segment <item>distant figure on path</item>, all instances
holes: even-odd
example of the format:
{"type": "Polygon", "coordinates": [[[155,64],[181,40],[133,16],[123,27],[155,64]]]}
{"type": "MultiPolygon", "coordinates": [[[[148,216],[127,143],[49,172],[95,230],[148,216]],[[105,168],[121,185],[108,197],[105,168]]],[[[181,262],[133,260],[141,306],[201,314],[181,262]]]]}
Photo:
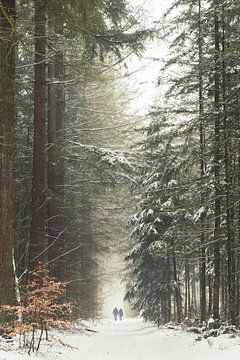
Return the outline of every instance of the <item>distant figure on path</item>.
{"type": "Polygon", "coordinates": [[[120,322],[122,320],[123,314],[123,310],[120,308],[118,312],[120,322]]]}
{"type": "Polygon", "coordinates": [[[115,307],[113,310],[113,312],[114,320],[117,321],[117,317],[119,313],[118,309],[115,307]]]}

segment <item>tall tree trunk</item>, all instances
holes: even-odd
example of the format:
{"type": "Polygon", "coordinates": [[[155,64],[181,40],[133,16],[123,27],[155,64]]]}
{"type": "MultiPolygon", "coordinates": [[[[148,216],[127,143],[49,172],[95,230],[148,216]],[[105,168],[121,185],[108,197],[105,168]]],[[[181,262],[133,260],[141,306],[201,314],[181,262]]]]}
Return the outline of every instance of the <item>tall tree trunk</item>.
{"type": "Polygon", "coordinates": [[[225,275],[226,271],[225,266],[225,261],[222,261],[221,264],[221,301],[220,301],[222,309],[223,308],[225,308],[226,299],[225,288],[226,287],[225,284],[226,280],[225,282],[225,275]]]}
{"type": "Polygon", "coordinates": [[[214,25],[215,47],[215,63],[214,86],[214,122],[215,126],[214,151],[214,176],[215,198],[214,226],[214,257],[213,264],[214,268],[213,287],[213,315],[215,319],[219,319],[219,305],[220,283],[220,227],[221,205],[220,196],[221,198],[220,181],[220,114],[220,47],[220,40],[219,17],[219,11],[218,0],[214,0],[214,25]]]}
{"type": "MultiPolygon", "coordinates": [[[[199,129],[200,137],[200,162],[201,184],[202,189],[201,192],[201,207],[205,206],[205,197],[203,187],[204,183],[205,163],[204,155],[205,151],[205,145],[204,122],[203,118],[204,114],[203,89],[203,44],[202,21],[202,7],[201,0],[199,0],[199,115],[200,125],[199,129]]],[[[205,214],[201,219],[201,232],[200,239],[201,243],[200,266],[200,318],[201,322],[205,321],[206,317],[206,261],[205,238],[205,214]]]]}
{"type": "Polygon", "coordinates": [[[175,295],[176,307],[176,311],[177,319],[178,323],[180,323],[182,319],[182,306],[181,295],[180,291],[178,278],[177,271],[176,258],[175,254],[174,245],[173,246],[173,253],[172,257],[173,261],[173,276],[175,284],[175,295]]]}
{"type": "Polygon", "coordinates": [[[212,278],[211,274],[208,274],[208,299],[209,297],[208,306],[208,315],[209,317],[212,316],[212,297],[213,293],[212,288],[212,278]]]}
{"type": "MultiPolygon", "coordinates": [[[[48,205],[48,239],[49,251],[50,273],[59,279],[64,280],[66,277],[66,267],[64,254],[65,246],[65,239],[66,227],[64,213],[64,179],[65,175],[63,153],[64,117],[65,104],[64,87],[63,83],[64,77],[64,73],[63,54],[61,49],[58,49],[51,62],[49,62],[48,71],[50,82],[48,88],[49,89],[48,96],[49,107],[48,116],[48,187],[51,193],[51,200],[48,205]]],[[[60,33],[62,37],[63,30],[63,26],[56,23],[54,19],[55,15],[50,10],[49,19],[49,26],[53,34],[60,33]]]]}
{"type": "Polygon", "coordinates": [[[191,319],[192,314],[191,303],[191,292],[190,279],[191,277],[189,263],[188,265],[188,285],[187,283],[188,291],[188,315],[191,319]]]}
{"type": "MultiPolygon", "coordinates": [[[[56,93],[57,97],[56,110],[56,123],[57,145],[58,152],[57,150],[56,174],[56,178],[58,205],[58,233],[62,235],[60,235],[60,250],[63,255],[66,248],[66,231],[67,227],[65,213],[65,173],[64,150],[64,143],[65,113],[65,99],[64,80],[65,74],[64,59],[64,55],[62,50],[58,50],[56,58],[56,76],[59,82],[56,93]]],[[[64,280],[66,279],[66,256],[62,256],[58,262],[60,271],[59,272],[59,277],[64,280]]],[[[63,36],[63,28],[62,23],[58,28],[59,33],[63,36]]]]}
{"type": "Polygon", "coordinates": [[[188,290],[189,274],[188,261],[189,260],[185,259],[185,274],[184,285],[185,289],[184,294],[184,317],[186,318],[188,315],[188,290]]]}
{"type": "Polygon", "coordinates": [[[16,7],[15,0],[2,0],[0,8],[0,304],[14,304],[16,298],[15,293],[14,274],[12,257],[13,255],[13,181],[13,157],[14,135],[14,109],[15,87],[15,17],[16,7]]]}
{"type": "MultiPolygon", "coordinates": [[[[168,291],[167,306],[168,317],[167,322],[170,322],[171,320],[172,309],[171,300],[171,289],[169,285],[168,291]]],[[[167,267],[168,271],[167,276],[167,281],[170,286],[171,278],[171,263],[170,256],[168,253],[167,258],[167,267]]]]}
{"type": "Polygon", "coordinates": [[[191,306],[192,312],[196,312],[197,310],[197,287],[196,272],[195,265],[193,265],[192,270],[192,274],[191,291],[191,306]]]}
{"type": "Polygon", "coordinates": [[[190,285],[190,268],[188,259],[186,259],[185,262],[185,297],[184,312],[184,316],[187,317],[191,317],[191,302],[190,285]]]}
{"type": "Polygon", "coordinates": [[[222,22],[222,59],[222,73],[223,77],[222,81],[223,101],[223,114],[224,136],[224,150],[225,154],[224,158],[225,170],[225,188],[226,210],[227,239],[227,264],[228,282],[229,316],[233,325],[236,321],[235,306],[235,270],[234,247],[233,220],[234,216],[233,214],[234,204],[232,200],[232,184],[233,180],[231,174],[231,141],[229,127],[230,127],[228,118],[227,113],[227,107],[226,103],[227,95],[226,68],[225,51],[226,46],[225,41],[225,10],[223,5],[222,22]]]}
{"type": "MultiPolygon", "coordinates": [[[[237,318],[239,318],[240,312],[240,254],[238,254],[236,259],[237,265],[237,275],[236,279],[237,283],[236,288],[236,295],[237,299],[236,308],[236,314],[237,318]]],[[[237,183],[238,199],[239,200],[240,187],[240,113],[238,109],[238,148],[237,169],[237,183]]],[[[240,247],[240,201],[239,201],[238,202],[237,211],[237,230],[238,228],[237,235],[237,246],[240,247]]],[[[239,100],[238,103],[238,107],[237,107],[239,110],[239,100]]]]}
{"type": "Polygon", "coordinates": [[[29,259],[30,260],[29,265],[30,269],[35,269],[39,262],[44,263],[45,233],[46,199],[45,192],[46,194],[46,153],[46,138],[45,134],[46,130],[46,0],[35,0],[35,72],[34,95],[34,134],[33,157],[32,193],[32,220],[30,240],[29,259]]]}

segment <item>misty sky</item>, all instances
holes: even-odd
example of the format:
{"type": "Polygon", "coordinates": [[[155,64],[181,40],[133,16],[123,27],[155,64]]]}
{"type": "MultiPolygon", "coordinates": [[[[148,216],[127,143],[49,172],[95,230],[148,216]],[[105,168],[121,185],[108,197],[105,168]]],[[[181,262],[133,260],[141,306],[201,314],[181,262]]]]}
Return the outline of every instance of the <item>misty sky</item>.
{"type": "MultiPolygon", "coordinates": [[[[151,106],[153,105],[156,91],[156,85],[160,70],[163,64],[163,61],[167,54],[168,48],[166,43],[155,40],[147,42],[146,46],[146,50],[141,58],[135,56],[131,56],[128,62],[129,70],[130,72],[137,71],[130,79],[131,87],[134,89],[132,99],[130,103],[130,112],[133,112],[142,115],[146,114],[151,106]]],[[[131,5],[136,9],[136,14],[141,15],[141,22],[146,26],[150,28],[154,28],[158,27],[157,21],[161,18],[162,14],[168,9],[172,1],[173,0],[130,0],[131,5]]]]}

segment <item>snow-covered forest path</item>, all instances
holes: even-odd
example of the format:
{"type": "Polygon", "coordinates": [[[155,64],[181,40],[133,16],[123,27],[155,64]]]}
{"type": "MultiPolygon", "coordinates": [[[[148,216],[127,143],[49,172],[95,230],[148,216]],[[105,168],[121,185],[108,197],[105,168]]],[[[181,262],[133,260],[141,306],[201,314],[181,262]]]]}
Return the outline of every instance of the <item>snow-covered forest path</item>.
{"type": "Polygon", "coordinates": [[[230,339],[229,335],[209,340],[195,341],[197,335],[166,329],[159,329],[149,324],[145,324],[140,320],[126,320],[122,322],[115,322],[108,320],[103,320],[95,329],[98,333],[91,335],[77,336],[79,335],[70,335],[65,338],[66,342],[79,348],[70,352],[66,352],[59,356],[58,359],[77,360],[77,359],[88,360],[185,360],[228,360],[235,356],[239,355],[240,349],[240,339],[230,339]]]}
{"type": "Polygon", "coordinates": [[[196,341],[197,335],[190,333],[164,328],[157,329],[154,325],[144,323],[140,320],[125,320],[122,322],[114,322],[110,320],[103,320],[97,323],[87,325],[98,333],[84,332],[76,329],[67,331],[65,330],[51,334],[55,341],[48,342],[44,341],[41,345],[40,351],[36,354],[31,354],[30,358],[25,349],[19,350],[15,349],[2,350],[0,345],[0,360],[27,360],[31,359],[46,360],[225,360],[238,359],[240,351],[240,336],[234,338],[229,335],[222,335],[216,338],[210,338],[207,340],[196,341]]]}

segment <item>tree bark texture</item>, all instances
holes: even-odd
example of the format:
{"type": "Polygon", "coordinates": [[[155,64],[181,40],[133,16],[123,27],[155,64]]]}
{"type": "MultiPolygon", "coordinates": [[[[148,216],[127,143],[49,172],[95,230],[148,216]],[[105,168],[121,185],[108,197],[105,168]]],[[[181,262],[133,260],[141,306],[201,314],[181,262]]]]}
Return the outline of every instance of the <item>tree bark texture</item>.
{"type": "Polygon", "coordinates": [[[172,255],[173,263],[173,273],[175,285],[175,292],[176,308],[177,322],[180,323],[182,319],[182,304],[181,293],[180,293],[178,277],[177,272],[177,266],[176,261],[175,252],[173,249],[173,257],[172,255]]]}
{"type": "Polygon", "coordinates": [[[230,131],[231,125],[228,116],[226,101],[227,97],[227,88],[226,65],[226,55],[225,50],[226,46],[225,41],[225,10],[223,5],[222,14],[222,79],[223,107],[224,150],[225,179],[225,197],[227,234],[227,265],[228,281],[229,317],[232,324],[236,324],[236,306],[235,302],[236,298],[235,287],[235,263],[234,248],[235,248],[233,231],[234,227],[234,204],[232,190],[233,181],[232,170],[233,165],[231,159],[231,144],[230,131]]]}
{"type": "Polygon", "coordinates": [[[219,10],[218,1],[216,0],[214,2],[214,25],[215,47],[215,63],[214,86],[214,124],[215,128],[214,141],[214,176],[215,198],[215,202],[214,209],[215,207],[214,232],[214,259],[213,264],[214,268],[213,289],[213,315],[215,319],[219,319],[219,305],[220,283],[220,243],[221,203],[220,199],[221,195],[220,184],[220,162],[221,158],[220,151],[220,137],[221,133],[220,128],[220,116],[221,112],[220,103],[220,40],[219,17],[219,10]]]}
{"type": "Polygon", "coordinates": [[[29,261],[30,270],[34,269],[38,266],[39,262],[44,263],[45,233],[46,201],[46,134],[45,136],[46,128],[46,5],[45,0],[35,0],[35,72],[34,95],[34,134],[33,157],[32,191],[32,221],[30,243],[29,261]]]}
{"type": "MultiPolygon", "coordinates": [[[[65,100],[63,84],[64,73],[63,54],[60,48],[58,49],[49,63],[48,68],[48,76],[50,82],[48,86],[48,188],[51,194],[51,199],[48,204],[48,239],[50,270],[51,275],[61,280],[66,279],[66,268],[64,252],[65,252],[65,244],[66,228],[64,212],[64,181],[65,175],[63,153],[64,117],[65,100]]],[[[54,35],[60,32],[62,36],[62,26],[55,24],[54,15],[50,8],[49,13],[49,27],[54,35]]]]}
{"type": "Polygon", "coordinates": [[[15,16],[16,7],[15,0],[2,0],[0,10],[0,304],[14,304],[16,299],[15,292],[13,261],[13,214],[13,157],[14,135],[14,109],[15,87],[15,16]]]}
{"type": "MultiPolygon", "coordinates": [[[[202,19],[202,4],[201,0],[199,0],[199,116],[200,124],[199,128],[200,142],[200,163],[201,185],[203,189],[204,182],[205,166],[206,168],[204,156],[205,150],[205,139],[204,118],[203,120],[204,113],[203,90],[203,42],[202,19]]],[[[199,263],[200,273],[200,318],[201,322],[205,321],[206,317],[206,261],[205,238],[205,214],[201,219],[201,233],[200,238],[201,244],[200,265],[199,263]]],[[[201,192],[201,206],[205,206],[205,198],[204,189],[201,192]]]]}

